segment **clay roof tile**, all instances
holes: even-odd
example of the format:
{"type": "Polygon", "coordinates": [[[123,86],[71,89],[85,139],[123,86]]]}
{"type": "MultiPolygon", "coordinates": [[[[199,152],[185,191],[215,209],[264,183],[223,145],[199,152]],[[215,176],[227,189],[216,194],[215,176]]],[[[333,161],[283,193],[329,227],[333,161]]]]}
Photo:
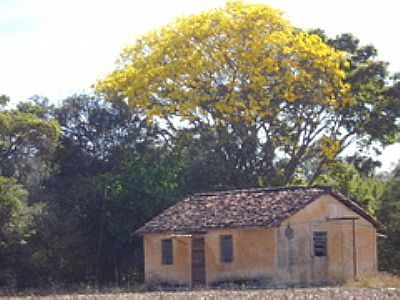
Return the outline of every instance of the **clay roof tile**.
{"type": "Polygon", "coordinates": [[[259,226],[265,226],[269,227],[278,226],[286,219],[293,215],[324,194],[331,194],[351,209],[372,223],[380,232],[384,232],[385,229],[383,225],[370,216],[367,212],[354,202],[348,199],[341,194],[334,191],[328,186],[295,186],[289,187],[237,190],[220,192],[195,194],[172,206],[148,222],[134,233],[140,234],[154,232],[176,231],[183,232],[200,232],[215,228],[259,226]]]}

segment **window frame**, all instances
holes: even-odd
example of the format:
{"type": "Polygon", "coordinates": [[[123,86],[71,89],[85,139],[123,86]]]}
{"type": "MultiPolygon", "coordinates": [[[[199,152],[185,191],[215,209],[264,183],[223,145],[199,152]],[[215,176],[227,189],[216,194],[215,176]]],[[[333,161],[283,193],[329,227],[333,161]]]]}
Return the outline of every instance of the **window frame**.
{"type": "Polygon", "coordinates": [[[161,264],[164,265],[173,265],[173,260],[174,262],[173,255],[173,241],[171,238],[161,239],[161,264]]]}
{"type": "Polygon", "coordinates": [[[313,256],[316,257],[327,257],[328,255],[328,241],[327,235],[328,237],[327,231],[313,231],[313,256]]]}
{"type": "Polygon", "coordinates": [[[226,263],[233,263],[234,261],[233,241],[233,236],[230,234],[223,234],[225,235],[220,235],[220,262],[225,264],[226,263]]]}

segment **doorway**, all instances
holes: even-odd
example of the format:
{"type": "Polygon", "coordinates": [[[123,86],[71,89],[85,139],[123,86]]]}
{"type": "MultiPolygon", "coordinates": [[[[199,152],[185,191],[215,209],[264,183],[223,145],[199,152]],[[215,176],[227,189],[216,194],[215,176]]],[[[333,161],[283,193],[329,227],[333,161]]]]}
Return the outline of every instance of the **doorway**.
{"type": "Polygon", "coordinates": [[[205,252],[204,237],[194,237],[192,240],[192,286],[206,285],[205,284],[206,280],[205,275],[205,252]]]}

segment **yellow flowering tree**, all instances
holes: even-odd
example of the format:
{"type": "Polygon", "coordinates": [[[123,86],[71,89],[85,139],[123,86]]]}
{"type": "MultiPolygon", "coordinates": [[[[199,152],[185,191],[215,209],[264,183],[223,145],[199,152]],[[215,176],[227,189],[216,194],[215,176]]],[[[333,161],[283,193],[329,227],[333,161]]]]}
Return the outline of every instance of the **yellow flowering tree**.
{"type": "Polygon", "coordinates": [[[126,98],[132,106],[144,111],[148,116],[166,117],[177,116],[190,121],[203,117],[242,119],[248,122],[254,122],[278,113],[283,105],[297,102],[336,107],[345,103],[344,93],[347,89],[342,80],[345,74],[340,67],[346,62],[343,54],[326,45],[319,37],[293,28],[282,16],[280,12],[261,4],[245,4],[240,1],[227,2],[226,7],[212,10],[178,20],[158,30],[148,33],[123,50],[116,70],[98,83],[97,90],[111,92],[126,98]]]}
{"type": "Polygon", "coordinates": [[[180,121],[190,125],[208,124],[230,126],[231,133],[236,128],[248,127],[260,137],[260,146],[267,162],[263,167],[267,170],[273,168],[272,164],[278,152],[283,152],[288,158],[287,167],[284,172],[285,182],[290,180],[298,164],[311,145],[318,145],[318,140],[327,136],[334,137],[338,132],[331,132],[337,116],[334,112],[350,103],[347,93],[349,87],[344,83],[346,60],[345,54],[325,44],[320,37],[294,28],[282,17],[282,13],[264,4],[248,4],[241,1],[228,1],[225,7],[213,9],[196,15],[180,18],[172,23],[138,38],[134,43],[123,50],[115,70],[97,83],[96,89],[110,99],[125,101],[152,120],[162,119],[173,127],[180,121]]]}

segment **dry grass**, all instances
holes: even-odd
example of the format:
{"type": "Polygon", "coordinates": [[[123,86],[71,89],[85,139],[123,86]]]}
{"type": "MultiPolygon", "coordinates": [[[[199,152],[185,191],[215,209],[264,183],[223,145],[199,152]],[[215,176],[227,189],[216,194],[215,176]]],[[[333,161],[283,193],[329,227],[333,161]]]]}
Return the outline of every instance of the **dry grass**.
{"type": "Polygon", "coordinates": [[[0,299],[16,299],[20,300],[31,299],[43,299],[48,300],[52,299],[61,300],[100,300],[117,299],[158,300],[174,300],[179,299],[186,300],[227,299],[231,300],[252,299],[291,299],[295,300],[320,299],[339,299],[343,300],[352,299],[400,299],[400,277],[390,274],[383,273],[372,275],[359,275],[356,280],[350,280],[341,286],[337,286],[313,288],[270,289],[248,290],[234,290],[224,289],[220,290],[214,289],[210,290],[206,289],[191,291],[167,291],[145,292],[143,284],[127,290],[115,288],[101,290],[101,291],[90,288],[84,289],[78,289],[74,291],[58,290],[58,289],[42,291],[26,291],[17,296],[0,297],[0,299]]]}
{"type": "Polygon", "coordinates": [[[10,297],[6,299],[25,300],[25,299],[64,300],[102,300],[121,299],[127,300],[131,299],[138,300],[208,300],[206,299],[216,300],[269,299],[291,299],[295,300],[324,299],[345,300],[382,299],[395,300],[400,299],[400,289],[390,288],[372,289],[374,288],[352,288],[330,287],[328,288],[285,289],[231,291],[229,290],[202,290],[196,291],[166,292],[162,291],[156,292],[131,293],[89,294],[57,294],[41,297],[36,296],[14,297],[10,297]]]}
{"type": "Polygon", "coordinates": [[[345,283],[344,287],[351,288],[400,288],[400,277],[392,274],[386,273],[379,273],[371,275],[366,275],[362,274],[358,276],[354,281],[354,279],[350,280],[345,283]]]}

